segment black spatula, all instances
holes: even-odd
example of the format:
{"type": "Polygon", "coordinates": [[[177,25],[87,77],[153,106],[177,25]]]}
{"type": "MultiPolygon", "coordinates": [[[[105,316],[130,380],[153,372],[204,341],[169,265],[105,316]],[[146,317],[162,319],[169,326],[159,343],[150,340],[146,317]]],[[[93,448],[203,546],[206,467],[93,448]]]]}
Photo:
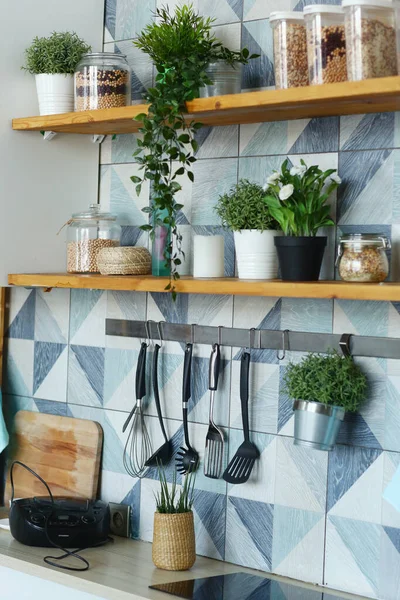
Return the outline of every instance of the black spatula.
{"type": "Polygon", "coordinates": [[[250,476],[256,459],[259,458],[259,452],[255,444],[250,441],[249,432],[249,416],[248,411],[249,389],[249,376],[250,354],[247,352],[243,352],[241,360],[240,383],[240,393],[244,440],[240,446],[223,474],[223,479],[229,483],[234,484],[241,484],[246,482],[250,476]]]}

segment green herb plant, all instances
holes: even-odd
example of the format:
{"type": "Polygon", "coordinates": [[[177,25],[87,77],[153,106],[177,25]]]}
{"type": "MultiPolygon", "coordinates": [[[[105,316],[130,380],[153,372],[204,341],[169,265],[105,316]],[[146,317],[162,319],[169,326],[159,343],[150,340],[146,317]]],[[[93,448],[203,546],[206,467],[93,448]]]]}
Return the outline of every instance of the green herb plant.
{"type": "Polygon", "coordinates": [[[366,377],[358,365],[356,365],[351,357],[342,357],[335,350],[325,355],[319,354],[310,354],[303,358],[301,362],[297,364],[293,363],[289,364],[284,375],[284,388],[291,398],[300,400],[320,402],[326,405],[332,405],[339,406],[350,412],[356,412],[366,398],[368,386],[366,377]]]}
{"type": "Polygon", "coordinates": [[[174,470],[172,483],[170,490],[166,476],[165,471],[161,465],[159,465],[160,492],[155,495],[156,501],[156,509],[158,513],[167,514],[187,513],[192,510],[194,499],[194,495],[195,473],[189,473],[184,478],[183,485],[178,489],[176,478],[176,473],[174,470]]]}
{"type": "Polygon", "coordinates": [[[76,66],[84,54],[91,51],[91,47],[87,44],[73,32],[54,32],[48,37],[35,37],[30,45],[25,52],[25,65],[21,68],[32,74],[74,74],[76,66]]]}
{"type": "Polygon", "coordinates": [[[215,210],[223,225],[233,231],[248,230],[255,229],[260,231],[280,229],[280,226],[271,215],[269,208],[264,199],[265,194],[262,187],[245,179],[241,179],[238,184],[232,186],[229,192],[220,196],[217,203],[215,210]]]}
{"type": "Polygon", "coordinates": [[[212,84],[206,72],[208,64],[222,59],[233,66],[238,63],[245,64],[257,55],[250,55],[248,50],[232,51],[224,47],[211,32],[212,19],[199,16],[194,10],[192,5],[185,5],[177,8],[173,16],[166,7],[157,9],[154,22],[148,25],[133,44],[151,57],[156,69],[155,86],[146,91],[145,98],[149,105],[147,114],[140,114],[135,118],[143,124],[139,130],[141,137],[138,141],[138,148],[133,155],[143,171],[142,176],[131,176],[139,196],[144,181],[151,181],[151,205],[142,210],[149,215],[149,224],[142,226],[142,230],[149,231],[153,241],[157,227],[168,227],[171,232],[164,253],[166,265],[170,272],[170,281],[166,288],[176,297],[174,282],[180,277],[177,268],[181,263],[181,246],[182,238],[177,228],[177,212],[184,207],[176,201],[176,195],[182,188],[178,177],[186,175],[192,183],[194,179],[192,167],[196,160],[195,153],[199,149],[195,137],[202,124],[193,120],[187,122],[185,103],[197,97],[200,89],[206,84],[212,84]]]}
{"type": "Polygon", "coordinates": [[[323,171],[317,166],[308,167],[302,159],[299,166],[293,166],[289,169],[289,162],[286,158],[281,167],[281,172],[274,171],[268,178],[265,187],[265,201],[273,218],[280,224],[281,228],[286,236],[315,236],[321,227],[333,226],[334,222],[330,216],[331,208],[328,203],[329,197],[342,181],[336,174],[336,168],[323,171]]]}

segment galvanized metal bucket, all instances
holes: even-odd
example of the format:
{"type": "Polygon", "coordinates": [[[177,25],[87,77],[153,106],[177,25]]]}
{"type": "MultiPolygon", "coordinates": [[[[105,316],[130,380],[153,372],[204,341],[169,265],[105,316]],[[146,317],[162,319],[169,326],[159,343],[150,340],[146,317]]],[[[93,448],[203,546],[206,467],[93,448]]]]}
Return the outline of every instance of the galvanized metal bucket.
{"type": "Polygon", "coordinates": [[[340,427],[345,415],[345,411],[342,407],[334,406],[330,406],[317,402],[297,400],[294,403],[293,408],[295,415],[294,438],[294,444],[325,451],[333,450],[340,427]]]}

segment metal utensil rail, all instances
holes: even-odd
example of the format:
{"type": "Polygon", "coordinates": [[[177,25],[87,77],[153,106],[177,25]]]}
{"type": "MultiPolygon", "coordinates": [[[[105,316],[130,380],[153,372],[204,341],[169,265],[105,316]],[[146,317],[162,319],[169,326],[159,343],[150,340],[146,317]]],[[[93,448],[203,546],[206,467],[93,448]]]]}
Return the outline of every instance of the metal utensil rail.
{"type": "MultiPolygon", "coordinates": [[[[166,341],[188,342],[211,345],[219,340],[221,345],[241,348],[250,347],[256,349],[274,349],[281,351],[325,352],[332,348],[339,350],[342,334],[311,333],[286,330],[267,330],[220,327],[186,324],[177,324],[161,322],[162,339],[166,341]]],[[[394,359],[400,359],[400,339],[394,338],[351,335],[349,341],[349,348],[353,356],[368,357],[376,357],[394,359]]],[[[146,330],[146,321],[137,321],[106,319],[106,335],[113,336],[160,340],[158,323],[152,320],[147,321],[149,336],[146,330]]]]}

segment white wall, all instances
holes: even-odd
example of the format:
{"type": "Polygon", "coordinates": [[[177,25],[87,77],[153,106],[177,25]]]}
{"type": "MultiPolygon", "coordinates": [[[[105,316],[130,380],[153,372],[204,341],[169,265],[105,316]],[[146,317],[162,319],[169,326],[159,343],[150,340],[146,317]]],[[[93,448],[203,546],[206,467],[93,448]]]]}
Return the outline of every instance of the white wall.
{"type": "Polygon", "coordinates": [[[0,13],[2,17],[2,31],[0,37],[0,199],[0,285],[5,285],[10,272],[28,272],[65,271],[65,232],[57,237],[57,231],[73,212],[87,207],[89,203],[97,202],[98,182],[98,145],[92,144],[89,136],[69,135],[57,135],[51,142],[44,142],[39,132],[28,133],[12,131],[11,118],[38,114],[34,77],[19,69],[24,61],[24,51],[35,35],[46,36],[53,31],[74,31],[92,45],[94,52],[102,49],[104,0],[0,0],[0,13]]]}

